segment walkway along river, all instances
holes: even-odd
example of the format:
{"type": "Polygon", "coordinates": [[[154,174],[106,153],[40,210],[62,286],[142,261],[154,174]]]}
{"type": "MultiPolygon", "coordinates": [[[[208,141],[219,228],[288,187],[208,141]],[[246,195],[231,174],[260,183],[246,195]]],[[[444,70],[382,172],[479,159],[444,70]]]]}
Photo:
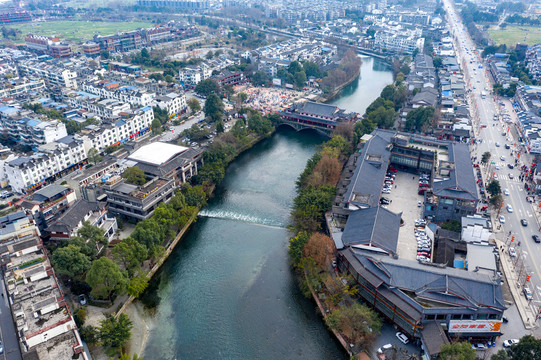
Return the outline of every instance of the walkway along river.
{"type": "MultiPolygon", "coordinates": [[[[288,262],[287,245],[289,234],[285,228],[288,223],[289,213],[295,193],[295,181],[318,144],[326,140],[313,132],[296,133],[288,128],[280,128],[272,137],[261,142],[237,158],[229,167],[223,183],[218,187],[212,200],[200,213],[200,217],[154,278],[142,301],[134,305],[150,329],[143,355],[144,359],[343,359],[348,357],[325,326],[312,301],[303,297],[298,288],[288,262]]],[[[362,112],[392,80],[392,74],[377,61],[364,57],[360,79],[344,89],[344,96],[331,102],[348,110],[362,112]]]]}

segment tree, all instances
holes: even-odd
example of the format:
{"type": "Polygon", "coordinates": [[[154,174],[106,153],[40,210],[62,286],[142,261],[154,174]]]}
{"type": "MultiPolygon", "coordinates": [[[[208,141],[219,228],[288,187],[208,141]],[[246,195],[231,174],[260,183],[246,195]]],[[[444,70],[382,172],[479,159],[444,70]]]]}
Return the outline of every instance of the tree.
{"type": "Polygon", "coordinates": [[[443,62],[442,58],[438,57],[436,57],[433,61],[434,67],[437,68],[441,68],[443,66],[443,62]]]}
{"type": "Polygon", "coordinates": [[[304,256],[312,258],[320,268],[324,268],[327,257],[332,255],[335,247],[333,242],[330,237],[324,234],[318,232],[314,232],[310,237],[306,244],[304,246],[302,251],[304,256]]]}
{"type": "Polygon", "coordinates": [[[158,134],[162,133],[162,125],[159,119],[158,118],[154,118],[151,124],[151,129],[153,133],[154,134],[158,134]]]}
{"type": "Polygon", "coordinates": [[[52,263],[55,269],[58,273],[66,275],[73,278],[79,278],[92,267],[90,258],[82,253],[80,248],[70,243],[68,246],[56,249],[53,254],[52,259],[52,263]]]}
{"type": "Polygon", "coordinates": [[[376,32],[376,30],[371,27],[367,28],[366,32],[366,36],[370,38],[374,38],[374,36],[376,32]]]}
{"type": "Polygon", "coordinates": [[[291,259],[293,265],[298,266],[303,255],[303,250],[305,245],[311,237],[307,232],[301,231],[294,237],[289,240],[288,252],[291,259]]]}
{"type": "Polygon", "coordinates": [[[139,274],[139,275],[131,279],[128,286],[127,291],[128,295],[133,296],[136,298],[140,296],[146,289],[148,287],[148,283],[149,279],[143,274],[139,274]]]}
{"type": "Polygon", "coordinates": [[[251,83],[256,86],[261,86],[266,84],[269,83],[270,80],[266,72],[262,71],[256,71],[252,76],[251,83]]]}
{"type": "Polygon", "coordinates": [[[214,55],[213,51],[208,51],[206,55],[205,56],[206,59],[209,60],[213,58],[214,56],[214,55]]]}
{"type": "Polygon", "coordinates": [[[112,315],[107,315],[106,319],[100,321],[99,336],[100,340],[103,346],[120,347],[124,345],[126,341],[130,339],[133,326],[131,321],[125,313],[121,313],[117,320],[112,315]]]}
{"type": "Polygon", "coordinates": [[[205,116],[213,119],[213,121],[217,121],[222,118],[224,110],[224,106],[222,100],[215,94],[210,94],[207,98],[205,102],[204,108],[205,116]]]}
{"type": "Polygon", "coordinates": [[[442,346],[439,356],[442,360],[476,360],[476,352],[469,343],[464,341],[465,342],[461,342],[450,344],[446,344],[442,346]]]}
{"type": "Polygon", "coordinates": [[[344,306],[337,309],[327,316],[325,320],[328,326],[333,329],[346,333],[352,342],[361,342],[364,348],[369,345],[375,339],[381,328],[382,324],[382,320],[378,317],[377,313],[365,305],[355,303],[351,306],[344,306]]]}
{"type": "Polygon", "coordinates": [[[92,225],[87,221],[83,221],[82,226],[78,231],[78,235],[86,241],[94,244],[95,245],[99,243],[103,245],[107,244],[108,241],[104,234],[103,230],[98,227],[92,225]]]}
{"type": "Polygon", "coordinates": [[[129,281],[127,275],[121,270],[117,264],[107,257],[101,257],[93,262],[91,267],[86,276],[86,281],[92,288],[91,294],[96,297],[103,299],[111,299],[111,297],[115,292],[120,294],[125,291],[129,281]]]}
{"type": "Polygon", "coordinates": [[[262,117],[259,113],[256,113],[248,118],[248,128],[258,134],[265,134],[269,133],[272,129],[272,125],[270,121],[262,117]]]}
{"type": "Polygon", "coordinates": [[[219,85],[215,80],[211,79],[207,79],[198,83],[195,88],[194,91],[199,94],[206,97],[213,93],[216,94],[218,93],[220,89],[219,85]]]}
{"type": "Polygon", "coordinates": [[[135,269],[139,268],[142,262],[148,258],[148,252],[146,246],[138,242],[131,237],[129,237],[124,240],[116,245],[114,247],[111,252],[113,258],[118,264],[123,266],[130,274],[134,272],[135,269]]]}
{"type": "Polygon", "coordinates": [[[498,180],[493,180],[488,184],[487,189],[487,191],[493,196],[495,196],[501,194],[501,188],[500,184],[498,180]]]}
{"type": "Polygon", "coordinates": [[[409,112],[406,117],[406,130],[414,130],[421,131],[424,126],[428,124],[433,117],[435,112],[435,108],[431,106],[425,107],[421,106],[421,107],[415,109],[409,112]]]}
{"type": "MultiPolygon", "coordinates": [[[[332,156],[326,154],[322,156],[322,157],[307,180],[307,183],[315,187],[319,187],[327,185],[331,186],[335,186],[337,184],[340,177],[341,169],[342,167],[336,155],[332,156]]],[[[335,149],[337,152],[339,151],[335,149]]]]}
{"type": "Polygon", "coordinates": [[[196,113],[201,110],[201,106],[199,101],[196,98],[192,98],[187,101],[187,105],[188,105],[192,113],[196,113]]]}
{"type": "Polygon", "coordinates": [[[175,81],[174,77],[170,75],[166,75],[165,77],[165,81],[169,83],[171,83],[175,82],[175,81]]]}
{"type": "Polygon", "coordinates": [[[481,161],[483,164],[487,164],[490,160],[491,156],[491,153],[487,151],[486,153],[485,151],[482,155],[481,161]]]}
{"type": "Polygon", "coordinates": [[[206,205],[206,194],[203,190],[202,185],[196,186],[184,186],[184,194],[187,205],[197,207],[206,205]]]}
{"type": "Polygon", "coordinates": [[[102,161],[102,156],[100,155],[98,150],[94,148],[92,148],[88,150],[88,154],[87,156],[89,163],[96,164],[102,161]]]}
{"type": "Polygon", "coordinates": [[[294,78],[295,84],[298,88],[302,88],[305,86],[307,79],[307,77],[304,71],[299,71],[294,74],[294,78]]]}
{"type": "Polygon", "coordinates": [[[146,183],[146,176],[142,170],[136,166],[135,166],[127,168],[122,174],[122,177],[129,183],[136,185],[142,185],[146,183]]]}
{"type": "Polygon", "coordinates": [[[541,339],[537,339],[531,335],[527,335],[522,337],[517,345],[514,345],[509,348],[505,350],[501,350],[496,354],[492,356],[491,360],[520,360],[524,359],[533,360],[541,360],[541,339]]]}

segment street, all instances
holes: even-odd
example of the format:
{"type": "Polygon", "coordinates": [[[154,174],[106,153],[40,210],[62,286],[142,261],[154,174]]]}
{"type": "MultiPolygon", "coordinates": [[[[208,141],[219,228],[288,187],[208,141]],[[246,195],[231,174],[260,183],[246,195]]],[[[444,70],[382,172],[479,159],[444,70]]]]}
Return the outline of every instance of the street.
{"type": "Polygon", "coordinates": [[[472,156],[477,158],[475,162],[481,163],[482,154],[489,151],[491,156],[487,166],[481,165],[485,188],[492,179],[500,181],[503,199],[503,207],[492,212],[492,221],[496,239],[516,249],[518,254],[516,258],[511,260],[514,268],[505,276],[514,280],[508,285],[516,289],[515,293],[522,297],[522,287],[525,283],[532,290],[533,300],[524,303],[531,308],[531,317],[522,320],[532,328],[537,327],[535,323],[541,301],[541,269],[539,257],[541,254],[540,245],[531,240],[533,235],[540,235],[540,226],[536,217],[533,204],[526,200],[528,195],[521,177],[521,168],[524,164],[529,167],[533,158],[520,143],[515,129],[518,120],[510,101],[496,100],[492,92],[492,86],[485,66],[469,35],[450,0],[444,0],[445,6],[452,33],[454,37],[457,60],[462,66],[467,84],[473,128],[477,143],[471,146],[472,156]],[[503,215],[502,222],[499,215],[503,215]],[[521,219],[526,221],[521,224],[521,219]]]}
{"type": "Polygon", "coordinates": [[[4,350],[3,354],[0,355],[0,359],[18,360],[22,359],[21,353],[15,327],[13,323],[10,307],[6,296],[7,292],[5,286],[4,281],[0,281],[0,290],[2,294],[0,298],[0,337],[4,350]]]}

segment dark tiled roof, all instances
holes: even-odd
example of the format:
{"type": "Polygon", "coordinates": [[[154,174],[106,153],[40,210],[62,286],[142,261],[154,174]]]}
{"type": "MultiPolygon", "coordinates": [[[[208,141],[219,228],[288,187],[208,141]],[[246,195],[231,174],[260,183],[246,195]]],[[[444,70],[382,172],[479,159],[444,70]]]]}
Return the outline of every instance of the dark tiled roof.
{"type": "Polygon", "coordinates": [[[362,149],[362,153],[358,160],[351,182],[344,197],[347,202],[360,207],[376,207],[379,203],[379,195],[381,191],[389,162],[391,153],[388,146],[391,142],[394,132],[379,131],[375,131],[372,138],[367,141],[362,149]]]}
{"type": "Polygon", "coordinates": [[[69,207],[67,211],[62,214],[58,219],[46,229],[50,232],[68,232],[75,228],[82,220],[83,222],[85,216],[92,211],[99,211],[101,206],[96,202],[89,202],[85,200],[79,200],[69,207]]]}
{"type": "Polygon", "coordinates": [[[375,207],[353,211],[349,216],[342,236],[342,240],[345,246],[363,245],[380,248],[389,253],[396,254],[401,214],[396,214],[384,208],[378,206],[375,207]]]}
{"type": "Polygon", "coordinates": [[[301,109],[301,111],[307,112],[307,113],[319,115],[324,116],[331,117],[340,109],[336,106],[319,103],[311,102],[305,102],[301,109]]]}
{"type": "Polygon", "coordinates": [[[441,197],[457,198],[462,199],[475,201],[478,200],[477,187],[470,155],[469,150],[466,144],[458,143],[451,143],[449,147],[449,160],[454,163],[454,169],[451,169],[448,179],[442,181],[434,182],[434,194],[441,197]]]}
{"type": "Polygon", "coordinates": [[[68,192],[70,189],[64,186],[55,184],[51,184],[35,192],[33,196],[34,200],[40,201],[44,201],[49,199],[64,192],[68,192]]]}

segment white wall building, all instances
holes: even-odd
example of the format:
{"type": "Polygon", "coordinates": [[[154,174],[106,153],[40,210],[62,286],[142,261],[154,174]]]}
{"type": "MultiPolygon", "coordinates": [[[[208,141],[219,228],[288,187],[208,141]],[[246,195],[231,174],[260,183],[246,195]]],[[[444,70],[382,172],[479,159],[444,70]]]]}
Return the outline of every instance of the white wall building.
{"type": "Polygon", "coordinates": [[[153,106],[158,106],[162,109],[166,109],[171,117],[179,114],[187,108],[186,95],[172,92],[162,96],[158,96],[154,99],[153,106]]]}
{"type": "Polygon", "coordinates": [[[58,86],[77,89],[77,73],[73,71],[52,64],[34,61],[25,61],[19,63],[18,66],[19,72],[24,75],[41,77],[46,83],[50,87],[58,86]]]}

